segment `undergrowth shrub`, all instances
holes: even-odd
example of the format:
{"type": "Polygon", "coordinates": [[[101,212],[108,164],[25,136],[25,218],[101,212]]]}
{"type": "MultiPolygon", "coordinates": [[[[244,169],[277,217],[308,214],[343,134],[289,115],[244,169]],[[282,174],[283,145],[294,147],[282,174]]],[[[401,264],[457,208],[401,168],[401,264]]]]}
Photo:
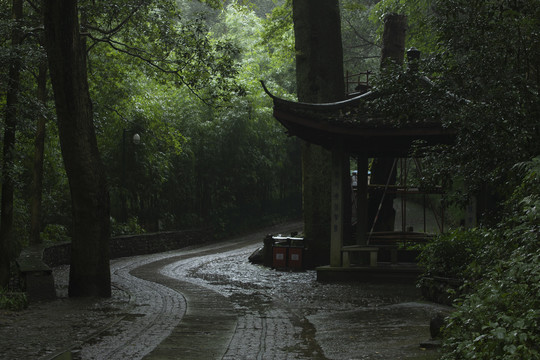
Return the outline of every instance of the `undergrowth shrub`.
{"type": "Polygon", "coordinates": [[[28,302],[26,294],[21,292],[11,292],[5,291],[0,289],[0,309],[5,310],[15,311],[19,311],[24,309],[28,306],[28,302]]]}
{"type": "Polygon", "coordinates": [[[111,235],[112,237],[124,235],[136,235],[145,233],[144,229],[139,223],[139,219],[136,217],[131,217],[124,223],[118,222],[113,218],[111,216],[111,235]]]}
{"type": "Polygon", "coordinates": [[[58,224],[48,224],[41,233],[41,238],[43,242],[47,244],[52,243],[52,244],[56,243],[67,242],[71,241],[71,237],[69,236],[69,232],[66,226],[58,224]]]}
{"type": "Polygon", "coordinates": [[[477,256],[491,239],[491,233],[485,230],[484,229],[457,229],[447,233],[441,234],[432,241],[424,246],[419,256],[419,264],[423,267],[425,276],[438,276],[442,277],[462,279],[466,278],[468,274],[469,266],[477,261],[477,256]]]}
{"type": "Polygon", "coordinates": [[[465,286],[472,290],[455,302],[456,310],[450,317],[444,332],[444,351],[443,360],[460,359],[510,360],[515,359],[540,359],[540,156],[531,161],[517,166],[528,170],[523,181],[507,204],[506,220],[490,233],[496,234],[496,241],[486,241],[476,257],[462,274],[466,276],[465,286]]]}
{"type": "Polygon", "coordinates": [[[484,359],[488,360],[505,359],[540,359],[540,251],[531,254],[522,247],[513,252],[511,259],[499,262],[489,273],[486,280],[481,282],[476,288],[474,292],[466,296],[462,301],[458,300],[457,309],[450,317],[445,333],[446,340],[444,345],[445,353],[444,359],[484,359]]]}

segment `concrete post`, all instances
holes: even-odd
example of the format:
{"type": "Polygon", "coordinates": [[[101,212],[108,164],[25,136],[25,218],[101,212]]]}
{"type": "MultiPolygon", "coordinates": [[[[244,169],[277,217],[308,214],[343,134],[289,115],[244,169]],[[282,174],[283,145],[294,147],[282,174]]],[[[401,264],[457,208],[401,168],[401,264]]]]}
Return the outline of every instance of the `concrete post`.
{"type": "Polygon", "coordinates": [[[343,175],[344,171],[348,171],[345,167],[345,153],[342,147],[332,150],[332,162],[331,175],[332,179],[331,198],[331,230],[330,263],[331,267],[341,267],[341,249],[343,245],[344,225],[344,203],[345,205],[343,175]]]}
{"type": "Polygon", "coordinates": [[[368,218],[368,158],[366,154],[359,154],[357,158],[357,168],[358,172],[357,183],[357,229],[356,244],[361,245],[367,245],[367,238],[366,233],[369,231],[367,222],[368,218]]]}

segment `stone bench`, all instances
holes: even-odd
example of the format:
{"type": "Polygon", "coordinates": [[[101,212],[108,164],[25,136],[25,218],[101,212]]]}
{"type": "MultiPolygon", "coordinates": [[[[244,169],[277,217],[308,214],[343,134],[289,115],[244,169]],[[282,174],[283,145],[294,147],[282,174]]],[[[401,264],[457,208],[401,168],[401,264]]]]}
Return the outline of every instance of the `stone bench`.
{"type": "Polygon", "coordinates": [[[23,288],[30,300],[41,300],[54,299],[56,296],[54,281],[51,268],[43,262],[42,257],[43,248],[40,246],[32,246],[23,250],[16,262],[23,286],[23,288]]]}
{"type": "Polygon", "coordinates": [[[370,257],[370,266],[377,266],[377,260],[379,248],[375,247],[359,245],[354,245],[350,246],[343,246],[341,250],[342,254],[342,260],[343,267],[350,268],[350,253],[356,252],[359,253],[369,253],[370,257]]]}
{"type": "Polygon", "coordinates": [[[383,249],[390,251],[391,263],[393,264],[397,264],[397,258],[398,246],[394,245],[378,245],[374,246],[356,245],[352,245],[350,246],[343,246],[341,250],[343,258],[343,267],[350,267],[350,253],[355,252],[364,253],[368,252],[370,255],[370,266],[377,266],[378,256],[378,250],[383,249]]]}

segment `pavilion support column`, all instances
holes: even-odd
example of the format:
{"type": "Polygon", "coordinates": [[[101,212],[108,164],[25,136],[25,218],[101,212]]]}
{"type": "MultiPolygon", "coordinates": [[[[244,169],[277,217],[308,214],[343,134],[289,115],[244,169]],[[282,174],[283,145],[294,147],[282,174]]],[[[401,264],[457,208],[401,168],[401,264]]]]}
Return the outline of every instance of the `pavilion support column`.
{"type": "Polygon", "coordinates": [[[349,171],[346,165],[348,163],[346,155],[342,146],[332,149],[331,182],[331,226],[330,267],[341,267],[341,250],[343,245],[344,235],[344,225],[345,203],[344,172],[349,171]]]}
{"type": "Polygon", "coordinates": [[[368,219],[368,156],[365,154],[359,154],[357,158],[357,199],[356,203],[357,205],[357,220],[356,245],[367,245],[368,219]]]}
{"type": "Polygon", "coordinates": [[[350,245],[354,244],[353,234],[352,215],[353,211],[352,204],[352,199],[353,193],[350,170],[351,166],[351,158],[350,153],[346,152],[345,157],[344,169],[342,173],[343,190],[344,202],[344,214],[343,212],[344,224],[343,245],[350,245]]]}

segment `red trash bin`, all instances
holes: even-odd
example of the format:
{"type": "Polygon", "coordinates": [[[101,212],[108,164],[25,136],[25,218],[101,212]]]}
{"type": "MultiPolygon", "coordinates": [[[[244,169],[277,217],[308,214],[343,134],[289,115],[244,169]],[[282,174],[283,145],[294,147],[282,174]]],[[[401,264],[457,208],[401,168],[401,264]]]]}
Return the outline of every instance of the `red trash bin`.
{"type": "Polygon", "coordinates": [[[274,242],[273,249],[273,256],[272,267],[278,269],[303,269],[303,238],[297,238],[276,236],[278,237],[272,237],[274,242]]]}
{"type": "Polygon", "coordinates": [[[287,266],[287,259],[288,247],[279,245],[274,245],[273,248],[273,258],[272,267],[278,269],[286,268],[287,266]]]}
{"type": "Polygon", "coordinates": [[[301,269],[303,268],[302,263],[303,247],[289,247],[288,256],[288,268],[295,269],[301,269]]]}

